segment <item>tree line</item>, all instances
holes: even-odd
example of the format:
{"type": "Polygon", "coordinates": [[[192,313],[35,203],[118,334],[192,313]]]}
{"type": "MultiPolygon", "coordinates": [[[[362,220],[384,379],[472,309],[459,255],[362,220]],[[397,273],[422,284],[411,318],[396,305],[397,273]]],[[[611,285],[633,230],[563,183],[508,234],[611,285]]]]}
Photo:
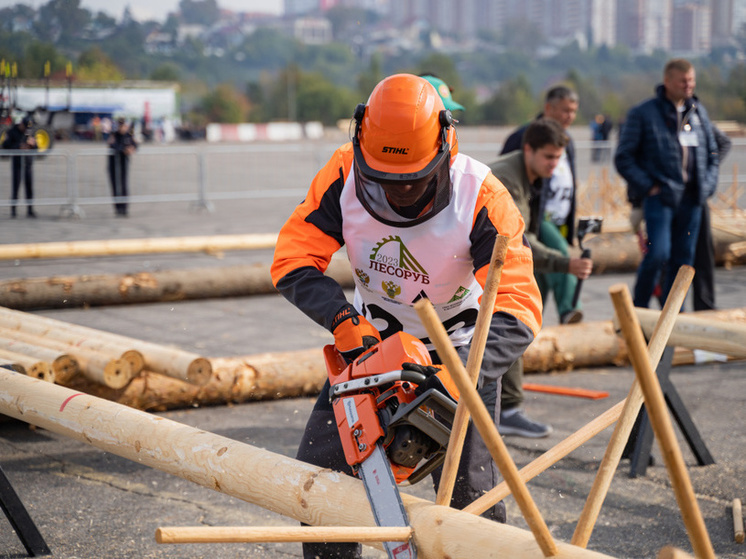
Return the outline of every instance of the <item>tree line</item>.
{"type": "MultiPolygon", "coordinates": [[[[581,99],[578,123],[588,123],[599,112],[618,122],[631,106],[652,95],[669,53],[636,54],[623,47],[581,49],[576,42],[557,49],[551,56],[537,57],[536,47],[542,40],[526,41],[531,32],[517,25],[501,36],[481,34],[478,48],[447,54],[424,41],[423,48],[412,51],[362,48],[349,30],[362,23],[375,23],[375,14],[337,7],[328,13],[339,41],[324,45],[304,45],[276,29],[260,28],[236,42],[225,44],[219,57],[201,39],[187,39],[170,53],[150,53],[145,50],[146,36],[157,30],[175,35],[180,22],[214,20],[220,15],[215,0],[180,0],[180,10],[165,22],[138,22],[130,18],[121,23],[102,13],[95,14],[80,7],[80,0],[52,0],[37,10],[21,4],[0,10],[0,59],[17,64],[19,79],[39,79],[48,61],[52,81],[64,79],[68,63],[72,61],[74,82],[114,82],[136,78],[180,83],[182,118],[199,127],[208,122],[265,122],[279,120],[320,121],[329,126],[350,117],[356,104],[365,100],[377,81],[394,72],[435,73],[453,88],[453,97],[467,109],[457,118],[468,125],[515,125],[533,118],[542,105],[545,89],[561,81],[577,90],[581,99]],[[13,26],[18,20],[34,22],[21,30],[13,26]]],[[[746,33],[739,34],[740,46],[718,50],[692,61],[697,69],[697,93],[714,119],[746,121],[746,67],[739,54],[746,45],[746,33]]]]}

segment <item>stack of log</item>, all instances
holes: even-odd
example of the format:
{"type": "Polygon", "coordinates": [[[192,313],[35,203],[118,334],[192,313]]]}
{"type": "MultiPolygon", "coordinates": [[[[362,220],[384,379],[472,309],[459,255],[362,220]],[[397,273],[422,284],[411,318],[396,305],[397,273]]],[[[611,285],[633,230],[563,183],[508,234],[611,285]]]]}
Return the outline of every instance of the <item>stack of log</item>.
{"type": "MultiPolygon", "coordinates": [[[[233,357],[202,358],[191,353],[12,310],[0,309],[0,339],[5,339],[7,332],[16,353],[0,353],[3,363],[11,363],[16,370],[138,409],[158,411],[191,407],[198,405],[220,405],[250,401],[316,395],[328,378],[321,348],[233,357]],[[124,384],[102,382],[101,373],[89,374],[81,363],[90,363],[93,359],[78,347],[92,353],[99,350],[98,363],[103,362],[102,355],[121,364],[133,364],[137,352],[142,356],[141,370],[124,384]],[[17,341],[24,332],[38,331],[36,344],[17,341]],[[31,368],[41,362],[53,373],[43,376],[31,368]],[[198,374],[188,372],[192,363],[197,363],[198,374]],[[73,374],[79,369],[84,374],[73,374]]],[[[629,365],[627,348],[612,320],[543,328],[524,356],[524,365],[527,373],[629,365]]],[[[742,341],[746,338],[746,308],[680,315],[669,342],[677,348],[674,358],[674,365],[693,364],[704,357],[696,349],[706,350],[704,358],[745,358],[746,354],[742,341]]],[[[659,312],[651,310],[636,309],[643,331],[650,336],[659,312]]]]}
{"type": "Polygon", "coordinates": [[[0,307],[0,357],[15,370],[46,380],[63,384],[71,384],[79,374],[91,383],[114,389],[123,389],[145,368],[158,374],[172,377],[191,384],[202,385],[208,382],[212,374],[212,364],[205,358],[192,353],[32,314],[0,307]]]}

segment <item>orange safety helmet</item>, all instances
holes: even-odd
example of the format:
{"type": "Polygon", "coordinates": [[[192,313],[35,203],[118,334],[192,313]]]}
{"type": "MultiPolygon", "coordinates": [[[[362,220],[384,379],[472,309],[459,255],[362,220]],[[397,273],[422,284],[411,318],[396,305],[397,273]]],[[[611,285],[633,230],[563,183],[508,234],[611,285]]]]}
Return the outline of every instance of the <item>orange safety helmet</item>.
{"type": "Polygon", "coordinates": [[[358,105],[355,114],[357,139],[366,164],[377,172],[395,175],[389,180],[397,180],[396,175],[406,175],[409,180],[413,174],[420,174],[441,153],[454,146],[455,129],[450,111],[446,110],[438,93],[427,80],[410,74],[396,74],[381,81],[374,89],[366,105],[358,105]]]}
{"type": "Polygon", "coordinates": [[[393,184],[409,184],[420,181],[430,181],[437,191],[435,208],[436,212],[443,208],[450,196],[449,164],[458,152],[454,122],[450,111],[446,110],[439,94],[427,80],[410,74],[396,74],[384,79],[375,87],[366,104],[358,105],[355,112],[355,133],[352,139],[358,187],[358,196],[369,211],[381,218],[381,209],[377,199],[376,186],[382,183],[393,184]]]}

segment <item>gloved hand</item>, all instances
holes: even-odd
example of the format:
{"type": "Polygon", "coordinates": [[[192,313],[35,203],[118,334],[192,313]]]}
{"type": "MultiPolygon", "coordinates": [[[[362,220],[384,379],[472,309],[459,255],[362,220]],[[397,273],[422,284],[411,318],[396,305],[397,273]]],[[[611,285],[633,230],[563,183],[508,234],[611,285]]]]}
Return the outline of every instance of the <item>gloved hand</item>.
{"type": "Polygon", "coordinates": [[[429,377],[438,373],[440,369],[432,365],[423,365],[416,363],[410,362],[402,363],[402,370],[408,370],[416,372],[421,374],[425,376],[425,377],[429,377]]]}
{"type": "Polygon", "coordinates": [[[335,346],[347,363],[350,363],[366,350],[381,341],[381,335],[374,326],[361,315],[351,304],[347,304],[338,311],[333,321],[331,329],[335,339],[335,346]]]}

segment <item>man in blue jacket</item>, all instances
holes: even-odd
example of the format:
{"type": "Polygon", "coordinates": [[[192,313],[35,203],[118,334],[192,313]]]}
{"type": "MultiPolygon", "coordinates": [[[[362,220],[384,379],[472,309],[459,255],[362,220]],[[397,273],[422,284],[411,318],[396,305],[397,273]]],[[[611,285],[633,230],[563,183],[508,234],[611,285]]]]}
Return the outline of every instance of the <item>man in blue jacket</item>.
{"type": "Polygon", "coordinates": [[[629,201],[635,204],[641,202],[647,230],[647,250],[638,269],[633,299],[636,307],[648,307],[661,270],[665,270],[665,277],[661,278],[661,305],[665,302],[678,269],[683,265],[692,265],[701,221],[702,209],[717,187],[718,167],[718,150],[711,123],[707,113],[694,94],[696,82],[695,71],[691,63],[683,59],[672,59],[665,65],[662,84],[656,87],[656,96],[632,108],[628,113],[615,156],[616,169],[627,183],[629,201]]]}

